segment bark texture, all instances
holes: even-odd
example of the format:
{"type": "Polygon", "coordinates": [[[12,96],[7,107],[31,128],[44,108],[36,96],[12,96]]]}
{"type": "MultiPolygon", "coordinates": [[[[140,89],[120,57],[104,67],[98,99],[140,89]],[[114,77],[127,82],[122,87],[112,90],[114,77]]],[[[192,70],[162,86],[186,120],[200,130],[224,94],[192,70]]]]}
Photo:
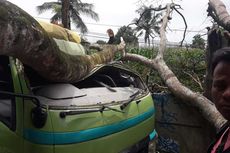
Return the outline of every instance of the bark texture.
{"type": "Polygon", "coordinates": [[[61,9],[62,13],[62,23],[64,27],[65,28],[70,29],[70,17],[69,12],[70,4],[70,0],[62,0],[62,11],[61,9]]]}
{"type": "Polygon", "coordinates": [[[223,29],[230,31],[230,17],[226,9],[226,7],[222,1],[218,0],[209,0],[209,6],[208,10],[209,14],[207,15],[210,15],[218,24],[219,25],[223,27],[225,28],[223,29]]]}
{"type": "Polygon", "coordinates": [[[0,55],[5,55],[12,56],[19,59],[21,62],[30,66],[42,76],[47,79],[58,82],[75,82],[87,75],[95,66],[96,64],[100,64],[105,63],[111,61],[114,57],[115,53],[124,48],[124,43],[116,46],[110,46],[104,47],[103,51],[96,53],[92,55],[81,56],[77,55],[73,56],[60,51],[58,47],[54,41],[44,30],[34,18],[18,7],[11,3],[4,0],[0,0],[0,55]]]}

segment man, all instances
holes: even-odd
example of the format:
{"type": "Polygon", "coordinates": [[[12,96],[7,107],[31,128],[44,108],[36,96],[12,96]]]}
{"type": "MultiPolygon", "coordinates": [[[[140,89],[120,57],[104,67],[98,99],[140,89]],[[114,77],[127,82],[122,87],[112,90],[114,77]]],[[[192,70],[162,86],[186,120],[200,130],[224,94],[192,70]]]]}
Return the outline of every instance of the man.
{"type": "MultiPolygon", "coordinates": [[[[225,47],[227,48],[218,49],[214,55],[212,63],[212,72],[213,78],[211,94],[212,94],[212,99],[218,111],[222,114],[224,118],[230,121],[230,47],[225,47]]],[[[230,153],[230,137],[229,122],[227,122],[221,129],[218,133],[216,139],[211,145],[208,151],[210,153],[230,153]]]]}
{"type": "Polygon", "coordinates": [[[109,37],[109,41],[106,43],[110,44],[114,44],[115,43],[115,39],[113,30],[112,29],[108,29],[107,32],[107,33],[109,37]]]}

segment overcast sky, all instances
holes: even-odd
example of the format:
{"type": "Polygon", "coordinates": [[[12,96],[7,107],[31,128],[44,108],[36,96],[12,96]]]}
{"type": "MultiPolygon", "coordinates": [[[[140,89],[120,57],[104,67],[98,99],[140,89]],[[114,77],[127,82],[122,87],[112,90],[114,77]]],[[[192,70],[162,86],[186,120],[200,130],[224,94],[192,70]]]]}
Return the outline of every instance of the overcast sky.
{"type": "MultiPolygon", "coordinates": [[[[83,17],[84,21],[86,22],[89,29],[88,38],[90,41],[94,41],[98,39],[97,36],[107,38],[106,31],[109,28],[113,29],[116,34],[119,26],[128,25],[135,18],[139,15],[135,12],[141,4],[136,0],[112,0],[114,1],[108,0],[82,0],[82,2],[92,3],[95,7],[94,11],[98,13],[100,19],[98,23],[86,17],[83,17]]],[[[189,44],[191,41],[193,36],[197,34],[203,34],[206,32],[205,27],[207,26],[211,26],[210,19],[211,17],[207,18],[207,12],[206,12],[208,5],[208,0],[174,0],[175,3],[180,4],[183,9],[179,11],[185,16],[189,30],[193,31],[186,34],[186,40],[189,44]]],[[[57,0],[8,0],[15,4],[23,9],[31,15],[35,17],[44,18],[51,18],[51,12],[49,12],[39,15],[36,10],[36,6],[43,4],[44,2],[53,1],[57,0]]],[[[185,26],[181,17],[175,12],[174,12],[170,23],[168,27],[167,37],[168,41],[178,42],[181,41],[183,32],[179,31],[174,30],[183,30],[185,26]]],[[[151,4],[154,6],[163,5],[168,2],[170,2],[173,0],[152,0],[151,4]]],[[[230,2],[229,0],[222,0],[229,9],[230,2]]]]}

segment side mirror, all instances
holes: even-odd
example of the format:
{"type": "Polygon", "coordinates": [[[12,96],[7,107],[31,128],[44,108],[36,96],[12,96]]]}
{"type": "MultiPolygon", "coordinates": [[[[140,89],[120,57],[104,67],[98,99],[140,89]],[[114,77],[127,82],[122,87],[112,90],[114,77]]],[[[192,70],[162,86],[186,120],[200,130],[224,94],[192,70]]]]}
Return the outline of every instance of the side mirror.
{"type": "Polygon", "coordinates": [[[37,128],[41,128],[45,125],[47,118],[47,112],[42,109],[42,108],[38,106],[34,108],[33,108],[31,112],[31,116],[33,125],[37,128]]]}

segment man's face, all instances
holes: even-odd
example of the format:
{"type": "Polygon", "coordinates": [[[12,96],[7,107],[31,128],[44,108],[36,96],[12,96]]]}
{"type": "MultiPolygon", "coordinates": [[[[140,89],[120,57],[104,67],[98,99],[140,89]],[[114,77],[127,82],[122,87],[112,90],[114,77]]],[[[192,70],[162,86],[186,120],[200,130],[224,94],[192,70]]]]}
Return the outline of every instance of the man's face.
{"type": "Polygon", "coordinates": [[[228,62],[219,62],[215,68],[214,70],[213,77],[212,90],[211,90],[213,102],[215,103],[216,107],[221,114],[228,120],[230,120],[230,63],[228,62]]]}

